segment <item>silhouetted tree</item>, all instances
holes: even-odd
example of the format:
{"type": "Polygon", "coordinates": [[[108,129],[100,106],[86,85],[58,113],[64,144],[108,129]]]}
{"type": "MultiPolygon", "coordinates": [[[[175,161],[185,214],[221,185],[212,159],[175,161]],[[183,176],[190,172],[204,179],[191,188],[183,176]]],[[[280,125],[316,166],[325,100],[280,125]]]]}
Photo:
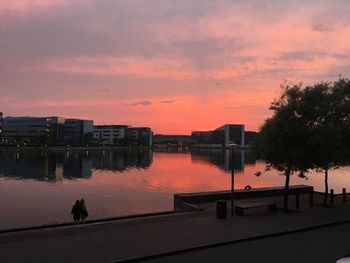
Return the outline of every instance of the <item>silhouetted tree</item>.
{"type": "Polygon", "coordinates": [[[335,82],[332,89],[333,95],[335,97],[336,103],[334,103],[335,107],[335,114],[337,117],[337,121],[340,126],[339,128],[340,132],[341,146],[341,150],[339,154],[339,160],[340,164],[345,165],[349,164],[350,158],[350,139],[349,141],[350,135],[350,79],[340,79],[336,82],[335,82]]]}
{"type": "Polygon", "coordinates": [[[274,112],[272,117],[267,119],[261,128],[254,147],[258,158],[264,159],[268,166],[283,172],[286,177],[285,181],[284,202],[284,209],[288,211],[288,196],[290,177],[292,173],[302,171],[307,171],[310,164],[307,148],[310,132],[304,118],[298,113],[301,106],[302,91],[301,84],[290,86],[283,86],[283,94],[271,104],[270,109],[274,112]]]}
{"type": "Polygon", "coordinates": [[[302,105],[300,113],[306,120],[312,135],[309,142],[309,151],[312,157],[311,159],[312,165],[318,171],[323,171],[325,176],[325,186],[324,205],[327,206],[328,190],[328,177],[330,169],[347,163],[349,154],[349,122],[350,110],[349,106],[350,100],[350,84],[349,80],[344,79],[340,79],[334,82],[324,82],[305,88],[302,95],[302,105]]]}
{"type": "Polygon", "coordinates": [[[323,171],[325,175],[325,187],[324,204],[327,205],[328,189],[328,177],[329,169],[349,163],[350,149],[350,80],[340,79],[336,82],[323,82],[301,89],[301,85],[288,86],[284,87],[284,91],[280,98],[274,101],[271,105],[270,109],[274,111],[273,117],[266,120],[262,127],[256,143],[256,152],[261,158],[266,160],[267,164],[286,174],[285,193],[285,201],[284,208],[288,209],[288,192],[290,175],[294,172],[298,171],[302,174],[312,168],[318,171],[323,171]]]}
{"type": "Polygon", "coordinates": [[[335,109],[334,105],[335,101],[332,95],[332,89],[330,83],[320,83],[310,87],[306,87],[302,95],[302,106],[299,113],[306,119],[308,127],[311,131],[312,135],[309,142],[310,146],[308,150],[311,154],[311,165],[318,171],[323,171],[325,175],[325,187],[324,204],[327,205],[328,187],[328,175],[329,169],[337,165],[337,151],[340,149],[338,133],[334,111],[335,109]]]}

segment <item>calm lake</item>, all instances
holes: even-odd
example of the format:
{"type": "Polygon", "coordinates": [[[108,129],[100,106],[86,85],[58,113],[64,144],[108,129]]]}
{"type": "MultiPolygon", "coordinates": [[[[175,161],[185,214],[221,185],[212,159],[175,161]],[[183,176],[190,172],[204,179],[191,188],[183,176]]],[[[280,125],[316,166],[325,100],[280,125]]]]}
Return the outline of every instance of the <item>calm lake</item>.
{"type": "MultiPolygon", "coordinates": [[[[90,215],[88,219],[96,219],[134,214],[173,210],[173,193],[197,192],[202,191],[223,190],[230,189],[232,161],[227,150],[198,150],[190,152],[157,152],[149,150],[137,150],[66,152],[41,152],[0,153],[0,229],[4,229],[45,224],[52,224],[72,221],[70,211],[75,200],[84,198],[90,215]]],[[[284,184],[284,177],[274,170],[266,171],[264,162],[255,160],[252,154],[246,151],[238,151],[235,157],[235,188],[240,189],[249,184],[254,188],[268,186],[280,186],[284,184]],[[262,172],[260,176],[254,175],[258,171],[262,172]]],[[[350,166],[330,171],[329,187],[340,193],[343,187],[350,189],[350,166]]],[[[293,174],[290,184],[306,184],[314,186],[316,191],[323,191],[323,174],[312,173],[303,178],[293,174]]]]}

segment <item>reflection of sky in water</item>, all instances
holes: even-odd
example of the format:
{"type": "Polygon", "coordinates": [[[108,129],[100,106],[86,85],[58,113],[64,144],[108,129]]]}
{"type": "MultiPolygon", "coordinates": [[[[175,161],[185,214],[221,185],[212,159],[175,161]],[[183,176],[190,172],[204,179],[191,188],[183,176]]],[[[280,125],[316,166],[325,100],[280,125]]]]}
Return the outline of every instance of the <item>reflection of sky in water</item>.
{"type": "MultiPolygon", "coordinates": [[[[230,172],[232,165],[232,160],[228,152],[220,150],[200,150],[190,153],[175,153],[159,152],[153,153],[147,149],[142,151],[123,151],[52,153],[18,153],[0,154],[0,228],[5,228],[70,221],[70,210],[74,200],[82,198],[86,200],[92,218],[110,217],[138,213],[172,210],[174,193],[207,191],[229,189],[231,177],[230,172]]],[[[248,184],[253,187],[280,186],[284,184],[284,177],[273,170],[266,172],[264,163],[260,161],[256,162],[249,153],[238,152],[235,159],[235,188],[243,188],[248,184]],[[263,172],[259,177],[255,175],[256,171],[263,172]]],[[[330,171],[329,181],[330,185],[336,192],[340,192],[342,187],[350,188],[350,167],[330,171]]],[[[291,184],[306,184],[313,185],[316,190],[323,191],[323,174],[309,173],[307,179],[292,175],[291,184]]]]}

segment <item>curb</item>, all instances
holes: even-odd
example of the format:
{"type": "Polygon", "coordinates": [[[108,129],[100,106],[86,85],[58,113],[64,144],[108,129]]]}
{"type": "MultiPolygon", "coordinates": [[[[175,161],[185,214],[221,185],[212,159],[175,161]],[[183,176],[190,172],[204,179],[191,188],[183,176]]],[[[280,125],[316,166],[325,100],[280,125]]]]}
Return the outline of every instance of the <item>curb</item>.
{"type": "Polygon", "coordinates": [[[346,219],[348,220],[344,220],[325,224],[306,227],[284,231],[266,234],[244,238],[239,239],[235,239],[208,244],[204,244],[187,248],[168,251],[160,253],[147,255],[138,257],[132,257],[114,261],[109,262],[111,263],[121,263],[136,262],[140,262],[155,259],[183,254],[197,251],[215,248],[240,243],[259,240],[276,237],[292,234],[320,229],[335,226],[346,224],[350,223],[350,219],[346,219]]]}
{"type": "Polygon", "coordinates": [[[0,230],[0,234],[11,233],[22,232],[34,230],[49,229],[53,229],[65,227],[70,226],[86,226],[91,225],[96,223],[100,223],[123,220],[129,219],[144,218],[166,215],[175,215],[186,214],[189,212],[177,213],[173,212],[175,211],[165,211],[163,212],[148,213],[142,214],[137,214],[124,216],[108,218],[101,219],[91,220],[86,221],[86,223],[77,225],[73,223],[66,223],[47,225],[43,225],[30,227],[16,228],[10,229],[0,230]]]}

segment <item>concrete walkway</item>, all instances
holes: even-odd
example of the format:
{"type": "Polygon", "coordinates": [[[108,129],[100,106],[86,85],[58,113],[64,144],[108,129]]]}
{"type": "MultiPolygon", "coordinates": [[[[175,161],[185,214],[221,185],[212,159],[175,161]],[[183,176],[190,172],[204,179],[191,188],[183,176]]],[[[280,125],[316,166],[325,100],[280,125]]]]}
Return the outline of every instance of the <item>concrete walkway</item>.
{"type": "MultiPolygon", "coordinates": [[[[299,212],[285,214],[284,212],[270,213],[263,211],[257,211],[246,216],[230,218],[221,220],[216,218],[213,210],[214,204],[204,204],[205,211],[185,214],[166,215],[143,218],[128,219],[83,225],[0,234],[0,258],[2,263],[13,262],[112,262],[190,248],[228,241],[238,240],[299,229],[304,229],[324,224],[350,220],[350,202],[343,204],[339,202],[335,207],[325,208],[317,205],[308,209],[306,199],[301,198],[301,208],[299,212]]],[[[281,205],[282,197],[277,197],[272,199],[281,205]]]]}
{"type": "Polygon", "coordinates": [[[227,263],[237,262],[242,263],[265,262],[302,263],[334,263],[341,258],[347,257],[349,261],[345,261],[350,263],[350,246],[350,223],[341,225],[334,226],[308,231],[274,237],[247,242],[243,242],[185,253],[149,260],[143,262],[162,263],[175,263],[179,262],[184,263],[186,262],[227,263]]]}

